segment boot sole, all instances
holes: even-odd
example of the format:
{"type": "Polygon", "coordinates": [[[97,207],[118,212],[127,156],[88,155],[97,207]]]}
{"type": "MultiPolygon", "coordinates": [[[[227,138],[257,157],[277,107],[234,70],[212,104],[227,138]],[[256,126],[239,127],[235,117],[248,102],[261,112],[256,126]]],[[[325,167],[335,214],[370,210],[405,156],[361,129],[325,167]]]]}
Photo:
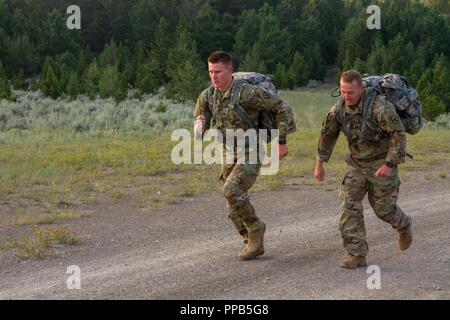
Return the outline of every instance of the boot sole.
{"type": "Polygon", "coordinates": [[[412,244],[413,240],[412,224],[407,229],[402,232],[399,232],[397,240],[397,245],[400,250],[403,251],[407,250],[412,244]],[[404,234],[405,232],[408,237],[409,235],[409,242],[405,243],[405,245],[403,246],[401,245],[400,238],[400,234],[404,234]]]}
{"type": "Polygon", "coordinates": [[[265,250],[263,249],[264,250],[260,250],[255,253],[255,255],[249,256],[244,256],[238,255],[238,260],[241,261],[245,261],[252,260],[256,258],[265,254],[265,250]]]}
{"type": "Polygon", "coordinates": [[[400,250],[403,251],[404,251],[410,248],[413,242],[413,238],[411,234],[411,238],[409,242],[406,246],[402,246],[399,241],[397,241],[397,245],[400,250]]]}
{"type": "Polygon", "coordinates": [[[350,266],[342,264],[340,266],[341,268],[348,269],[355,269],[363,267],[367,267],[367,263],[362,263],[364,264],[360,264],[356,266],[350,266]]]}
{"type": "Polygon", "coordinates": [[[401,251],[405,251],[405,250],[409,249],[412,244],[412,240],[406,247],[403,247],[399,245],[398,246],[401,251]]]}
{"type": "Polygon", "coordinates": [[[261,249],[259,249],[257,253],[258,256],[261,256],[265,254],[265,249],[263,248],[261,249]]]}
{"type": "Polygon", "coordinates": [[[343,262],[344,263],[341,263],[340,267],[347,269],[354,269],[363,267],[367,267],[368,265],[367,260],[365,260],[356,265],[348,265],[343,262]]]}

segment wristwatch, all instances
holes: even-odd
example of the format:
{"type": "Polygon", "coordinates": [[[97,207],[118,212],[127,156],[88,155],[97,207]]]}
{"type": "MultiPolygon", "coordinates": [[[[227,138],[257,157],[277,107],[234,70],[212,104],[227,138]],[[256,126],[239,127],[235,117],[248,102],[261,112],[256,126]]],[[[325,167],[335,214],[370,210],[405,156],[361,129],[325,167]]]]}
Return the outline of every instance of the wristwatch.
{"type": "Polygon", "coordinates": [[[286,138],[282,139],[284,138],[279,138],[279,144],[284,145],[287,143],[286,138]]]}
{"type": "Polygon", "coordinates": [[[394,163],[391,161],[385,161],[385,165],[391,168],[395,167],[394,166],[394,163]]]}

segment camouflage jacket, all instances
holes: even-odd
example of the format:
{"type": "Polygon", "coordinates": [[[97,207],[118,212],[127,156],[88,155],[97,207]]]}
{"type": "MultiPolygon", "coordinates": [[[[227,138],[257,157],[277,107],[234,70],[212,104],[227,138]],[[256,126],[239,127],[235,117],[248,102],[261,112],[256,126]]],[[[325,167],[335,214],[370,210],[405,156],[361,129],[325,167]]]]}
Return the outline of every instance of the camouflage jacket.
{"type": "MultiPolygon", "coordinates": [[[[360,132],[362,120],[362,112],[363,98],[354,109],[344,104],[344,112],[345,122],[349,129],[349,133],[348,144],[350,152],[350,157],[354,160],[367,161],[379,159],[384,159],[395,164],[403,163],[405,161],[406,145],[406,140],[405,131],[401,121],[393,105],[382,95],[378,95],[374,100],[371,118],[366,127],[366,133],[363,141],[360,141],[360,132]]],[[[341,125],[338,114],[341,105],[338,101],[326,115],[323,123],[319,142],[317,159],[328,162],[341,130],[341,125]]]]}
{"type": "MultiPolygon", "coordinates": [[[[285,140],[287,133],[287,120],[285,112],[282,107],[283,101],[280,97],[269,92],[261,87],[249,84],[245,84],[239,98],[239,103],[256,124],[257,123],[260,110],[272,111],[275,115],[279,131],[279,138],[285,140]]],[[[214,90],[213,100],[217,109],[216,120],[215,118],[217,128],[225,135],[225,129],[236,129],[249,130],[248,126],[235,114],[232,108],[231,94],[234,86],[232,84],[229,90],[222,94],[219,90],[214,90]]],[[[208,95],[208,89],[205,89],[200,95],[196,104],[194,114],[195,118],[203,114],[206,119],[206,129],[210,128],[211,121],[213,116],[209,108],[208,95]]]]}

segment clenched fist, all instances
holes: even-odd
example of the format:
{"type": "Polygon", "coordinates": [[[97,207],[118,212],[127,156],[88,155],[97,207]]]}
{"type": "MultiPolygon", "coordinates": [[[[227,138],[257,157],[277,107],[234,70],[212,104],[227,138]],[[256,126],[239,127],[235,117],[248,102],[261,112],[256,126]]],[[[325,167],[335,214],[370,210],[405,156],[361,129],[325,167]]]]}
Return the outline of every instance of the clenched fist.
{"type": "Polygon", "coordinates": [[[204,115],[201,115],[196,118],[194,126],[194,130],[195,138],[197,139],[201,139],[203,135],[206,121],[206,119],[204,115]]]}
{"type": "Polygon", "coordinates": [[[320,182],[323,182],[325,179],[325,171],[323,167],[323,162],[319,160],[320,161],[317,161],[314,175],[316,179],[320,182]]]}

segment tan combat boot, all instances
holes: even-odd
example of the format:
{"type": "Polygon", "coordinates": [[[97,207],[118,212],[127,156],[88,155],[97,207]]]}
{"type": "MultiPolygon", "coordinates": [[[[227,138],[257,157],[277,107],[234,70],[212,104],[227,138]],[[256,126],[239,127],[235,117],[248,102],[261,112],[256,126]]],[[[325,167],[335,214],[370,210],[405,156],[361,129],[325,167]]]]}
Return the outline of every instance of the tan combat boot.
{"type": "Polygon", "coordinates": [[[367,266],[367,264],[366,257],[348,255],[341,264],[342,269],[343,268],[350,269],[354,269],[359,267],[363,267],[367,266]]]}
{"type": "Polygon", "coordinates": [[[406,230],[398,231],[398,236],[397,243],[400,250],[407,250],[411,245],[413,240],[412,229],[411,224],[410,226],[405,229],[406,230]]]}
{"type": "Polygon", "coordinates": [[[263,241],[264,239],[264,234],[266,229],[266,225],[261,222],[261,226],[256,232],[248,233],[248,242],[246,247],[238,256],[238,260],[244,261],[253,259],[265,253],[263,241]]]}

